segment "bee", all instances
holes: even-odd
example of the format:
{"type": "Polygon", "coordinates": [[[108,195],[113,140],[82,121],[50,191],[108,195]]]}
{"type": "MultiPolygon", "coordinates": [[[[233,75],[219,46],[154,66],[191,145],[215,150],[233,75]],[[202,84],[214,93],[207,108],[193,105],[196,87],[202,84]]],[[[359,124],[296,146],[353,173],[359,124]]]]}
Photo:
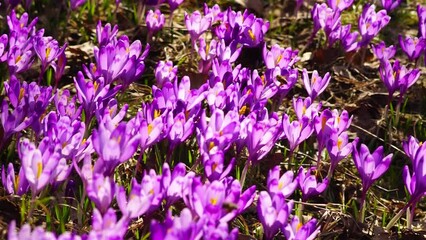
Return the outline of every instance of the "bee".
{"type": "Polygon", "coordinates": [[[288,83],[286,78],[285,77],[281,75],[277,75],[276,78],[280,83],[282,85],[287,84],[288,83]]]}
{"type": "Polygon", "coordinates": [[[219,26],[223,23],[219,20],[215,21],[214,23],[212,23],[211,27],[214,28],[219,26]]]}
{"type": "Polygon", "coordinates": [[[238,209],[238,205],[234,203],[230,202],[225,202],[222,204],[222,208],[226,210],[228,212],[232,212],[230,211],[236,210],[238,209]]]}

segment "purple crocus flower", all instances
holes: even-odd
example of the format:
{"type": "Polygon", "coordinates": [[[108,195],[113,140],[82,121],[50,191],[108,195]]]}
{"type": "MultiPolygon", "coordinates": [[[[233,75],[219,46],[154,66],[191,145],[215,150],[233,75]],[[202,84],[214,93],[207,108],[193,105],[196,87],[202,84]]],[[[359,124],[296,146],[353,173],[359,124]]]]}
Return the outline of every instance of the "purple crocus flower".
{"type": "Polygon", "coordinates": [[[324,29],[324,31],[327,37],[333,32],[334,32],[339,29],[341,22],[341,18],[340,13],[328,7],[326,3],[324,3],[320,4],[316,3],[313,8],[311,12],[312,17],[314,22],[314,34],[316,34],[320,29],[324,29]]]}
{"type": "Polygon", "coordinates": [[[381,61],[386,61],[394,57],[394,56],[396,52],[396,47],[392,45],[388,47],[387,48],[384,41],[381,41],[381,42],[375,45],[372,45],[372,48],[373,52],[377,59],[378,59],[381,61]]]}
{"type": "Polygon", "coordinates": [[[203,162],[205,174],[207,178],[211,181],[216,180],[220,180],[227,176],[229,174],[233,167],[235,162],[235,158],[232,158],[229,162],[228,166],[225,165],[225,155],[223,151],[222,150],[218,150],[217,152],[209,154],[204,154],[203,157],[203,162]]]}
{"type": "Polygon", "coordinates": [[[280,194],[276,194],[271,197],[268,192],[264,191],[259,192],[259,197],[257,205],[258,211],[258,215],[259,219],[263,226],[264,231],[265,239],[273,239],[280,229],[287,224],[288,218],[293,207],[293,201],[286,203],[284,196],[280,194]]]}
{"type": "Polygon", "coordinates": [[[2,102],[1,107],[0,119],[2,126],[3,132],[2,139],[0,139],[0,151],[4,145],[9,139],[13,134],[21,131],[31,125],[35,118],[34,116],[28,116],[22,105],[16,108],[11,112],[9,109],[9,105],[5,98],[2,102]]]}
{"type": "Polygon", "coordinates": [[[268,154],[274,145],[277,140],[280,127],[278,123],[278,119],[273,116],[269,117],[265,113],[265,119],[262,120],[259,113],[254,112],[241,122],[240,138],[246,139],[247,148],[249,155],[249,160],[253,163],[257,163],[268,154]]]}
{"type": "Polygon", "coordinates": [[[99,20],[96,29],[96,35],[99,46],[104,46],[108,44],[116,41],[116,37],[118,33],[118,26],[116,25],[115,24],[112,28],[110,23],[108,23],[104,26],[102,26],[102,22],[100,21],[99,20]]]}
{"type": "Polygon", "coordinates": [[[314,130],[312,123],[308,117],[304,117],[299,121],[300,120],[295,120],[291,122],[290,123],[289,115],[285,114],[283,115],[282,124],[283,134],[289,142],[290,148],[290,152],[293,152],[299,144],[303,142],[305,140],[310,137],[314,130]]]}
{"type": "Polygon", "coordinates": [[[77,120],[72,121],[68,116],[58,116],[56,112],[51,112],[42,120],[44,134],[50,138],[51,140],[56,141],[62,146],[61,155],[66,158],[70,159],[74,158],[78,151],[83,140],[85,129],[85,124],[77,120]]]}
{"type": "Polygon", "coordinates": [[[72,10],[75,10],[85,3],[86,3],[87,0],[70,0],[70,6],[72,10]]]}
{"type": "Polygon", "coordinates": [[[303,81],[305,88],[307,91],[312,100],[313,100],[325,90],[329,83],[331,78],[329,73],[328,72],[323,76],[325,77],[320,77],[317,71],[315,70],[313,71],[312,76],[310,79],[306,69],[303,69],[303,81]]]}
{"type": "Polygon", "coordinates": [[[144,191],[141,184],[137,183],[136,179],[132,179],[131,189],[128,198],[126,198],[126,192],[123,186],[117,186],[117,203],[122,213],[128,218],[132,219],[141,216],[148,211],[151,205],[151,200],[153,199],[154,195],[149,192],[144,191]]]}
{"type": "Polygon", "coordinates": [[[115,211],[110,208],[102,215],[100,211],[96,207],[93,211],[92,220],[92,230],[88,233],[87,239],[123,239],[127,230],[129,219],[124,216],[124,217],[117,221],[117,217],[115,211]]]}
{"type": "Polygon", "coordinates": [[[411,204],[414,208],[417,203],[426,193],[426,173],[424,169],[426,165],[425,158],[425,149],[426,145],[423,144],[413,137],[410,137],[408,141],[404,143],[404,150],[407,155],[410,159],[412,163],[413,174],[411,176],[408,165],[403,168],[403,177],[405,185],[411,197],[407,205],[408,208],[411,204]]]}
{"type": "Polygon", "coordinates": [[[189,190],[188,188],[190,179],[191,179],[195,176],[195,172],[190,172],[186,173],[186,165],[182,163],[178,163],[174,168],[172,172],[170,172],[170,168],[166,162],[163,166],[162,183],[163,188],[166,189],[165,196],[167,206],[171,206],[173,204],[177,201],[183,198],[183,196],[187,194],[189,190]]]}
{"type": "Polygon", "coordinates": [[[417,6],[418,21],[419,27],[419,34],[422,38],[426,38],[426,7],[423,6],[419,4],[417,6]]]}
{"type": "Polygon", "coordinates": [[[381,0],[382,7],[388,12],[390,13],[391,12],[400,5],[402,0],[381,0]]]}
{"type": "Polygon", "coordinates": [[[165,18],[164,16],[159,9],[155,9],[155,11],[151,10],[148,11],[146,18],[146,23],[149,33],[150,31],[152,35],[153,34],[161,30],[165,22],[165,18]]]}
{"type": "Polygon", "coordinates": [[[329,180],[328,178],[324,178],[321,183],[318,183],[315,175],[311,175],[311,172],[315,170],[315,168],[310,168],[307,170],[302,167],[299,168],[299,169],[297,178],[302,192],[302,201],[305,202],[311,197],[314,196],[321,194],[328,186],[329,180]]]}
{"type": "Polygon", "coordinates": [[[108,118],[100,123],[98,129],[93,131],[92,138],[92,143],[94,148],[100,157],[95,164],[95,171],[98,172],[103,173],[108,176],[112,174],[117,165],[126,161],[132,157],[138,146],[140,139],[139,134],[134,135],[130,134],[130,125],[126,125],[126,123],[119,123],[117,127],[112,126],[111,120],[108,118]]]}
{"type": "Polygon", "coordinates": [[[162,88],[165,82],[173,82],[176,80],[177,72],[178,71],[177,66],[173,66],[173,62],[169,61],[165,62],[160,60],[156,67],[155,72],[156,83],[157,87],[162,88]]]}
{"type": "Polygon", "coordinates": [[[384,157],[383,154],[384,150],[382,146],[378,147],[372,154],[366,145],[362,144],[359,150],[357,146],[358,142],[358,138],[353,141],[353,150],[352,155],[356,166],[360,175],[362,182],[363,189],[362,191],[364,199],[367,191],[377,179],[381,177],[388,169],[390,165],[393,154],[390,154],[384,157]]]}
{"type": "Polygon", "coordinates": [[[386,10],[381,10],[376,13],[374,4],[366,4],[363,9],[363,11],[359,19],[358,23],[359,31],[361,35],[362,39],[360,43],[361,47],[366,45],[377,35],[379,31],[389,23],[390,18],[387,14],[386,10]]]}
{"type": "Polygon", "coordinates": [[[199,178],[193,178],[188,197],[184,197],[185,204],[195,213],[200,217],[207,215],[210,217],[209,221],[215,222],[221,218],[223,213],[223,208],[222,208],[226,195],[225,191],[225,187],[223,183],[219,181],[213,181],[212,183],[208,183],[202,184],[199,178]]]}
{"type": "Polygon", "coordinates": [[[423,169],[425,164],[424,158],[422,158],[419,162],[417,166],[417,169],[414,168],[416,166],[413,166],[413,174],[411,176],[409,168],[406,164],[403,169],[403,177],[404,183],[410,196],[411,196],[409,201],[407,205],[415,207],[416,205],[426,193],[426,186],[424,183],[426,180],[426,174],[423,169]]]}
{"type": "Polygon", "coordinates": [[[169,132],[169,139],[173,145],[174,146],[171,146],[172,149],[178,144],[187,140],[193,132],[194,128],[194,116],[191,117],[187,119],[187,117],[184,112],[182,112],[178,113],[173,119],[173,113],[169,111],[167,122],[168,120],[169,132]]]}
{"type": "Polygon", "coordinates": [[[25,177],[24,171],[22,167],[20,168],[18,176],[15,175],[15,171],[12,163],[9,163],[7,171],[3,165],[2,170],[2,182],[3,186],[7,193],[21,196],[27,192],[29,188],[29,184],[25,177]]]}
{"type": "Polygon", "coordinates": [[[351,143],[349,143],[348,138],[348,134],[345,132],[338,134],[336,129],[333,129],[333,133],[331,134],[326,147],[330,157],[330,161],[331,163],[329,171],[329,177],[331,177],[331,175],[334,171],[340,161],[346,157],[351,153],[353,148],[351,143]]]}
{"type": "Polygon", "coordinates": [[[297,216],[294,216],[290,223],[283,227],[282,230],[287,240],[302,240],[300,239],[309,240],[314,240],[316,237],[320,232],[320,226],[317,227],[317,221],[318,220],[314,219],[309,220],[306,224],[302,225],[302,223],[297,216]]]}
{"type": "Polygon", "coordinates": [[[272,45],[271,49],[272,50],[268,51],[265,43],[263,50],[263,58],[265,65],[267,69],[274,69],[275,67],[284,68],[288,68],[293,66],[296,62],[300,60],[298,56],[298,50],[293,51],[290,47],[286,48],[282,48],[277,44],[272,45]]]}
{"type": "Polygon", "coordinates": [[[214,153],[218,150],[226,151],[235,140],[237,139],[240,127],[239,114],[234,111],[230,111],[225,115],[223,111],[219,109],[215,109],[207,123],[207,117],[205,112],[202,113],[200,121],[200,127],[196,129],[200,147],[200,154],[209,153],[214,153]]]}
{"type": "Polygon", "coordinates": [[[71,95],[69,90],[65,89],[63,90],[58,90],[55,95],[54,98],[54,102],[56,109],[57,114],[60,116],[68,116],[71,120],[72,121],[79,120],[81,115],[82,107],[77,107],[76,100],[77,96],[70,97],[71,95]]]}
{"type": "Polygon", "coordinates": [[[90,122],[95,112],[96,104],[98,104],[109,99],[117,93],[122,86],[118,85],[111,89],[109,84],[105,84],[105,80],[101,77],[94,81],[90,80],[86,81],[83,73],[79,71],[74,79],[74,81],[77,91],[77,95],[79,100],[82,105],[85,112],[86,124],[90,122]]]}
{"type": "Polygon", "coordinates": [[[341,44],[346,52],[354,51],[355,50],[359,48],[359,44],[357,41],[359,34],[359,32],[357,31],[351,32],[351,24],[346,24],[348,25],[341,26],[340,29],[340,38],[341,44]]]}
{"type": "Polygon", "coordinates": [[[200,217],[207,217],[207,221],[214,224],[218,221],[224,222],[228,222],[235,218],[239,214],[243,212],[246,208],[250,206],[254,199],[255,187],[253,186],[242,193],[241,190],[241,186],[238,180],[235,180],[230,177],[220,181],[207,182],[202,185],[200,178],[196,177],[191,179],[188,195],[184,196],[184,202],[190,209],[200,217]],[[229,211],[222,207],[227,204],[236,205],[234,210],[229,211]]]}
{"type": "Polygon", "coordinates": [[[221,41],[217,42],[215,46],[216,48],[214,51],[219,62],[223,62],[226,61],[230,63],[234,63],[236,61],[240,54],[242,50],[242,46],[238,47],[238,42],[234,40],[229,44],[225,44],[225,41],[222,39],[221,41]]]}
{"type": "Polygon", "coordinates": [[[165,125],[163,121],[163,118],[159,115],[150,122],[142,118],[142,114],[138,114],[135,119],[137,119],[135,121],[141,120],[138,124],[140,135],[140,143],[142,150],[143,151],[144,151],[154,144],[159,141],[163,138],[162,133],[165,125]]]}
{"type": "Polygon", "coordinates": [[[91,201],[95,203],[96,208],[100,210],[101,213],[106,213],[114,197],[115,193],[115,184],[113,180],[108,177],[104,177],[103,175],[95,173],[92,180],[87,187],[87,195],[91,201]]]}
{"type": "Polygon", "coordinates": [[[205,220],[203,218],[196,221],[194,216],[188,208],[185,208],[181,211],[180,216],[172,216],[171,210],[169,211],[163,224],[155,220],[152,220],[151,225],[151,235],[153,240],[157,240],[168,239],[172,240],[187,239],[201,239],[203,235],[202,228],[204,224],[205,220]]]}
{"type": "Polygon", "coordinates": [[[27,179],[32,191],[33,196],[37,195],[49,182],[51,179],[56,167],[57,167],[60,157],[59,153],[53,149],[52,143],[49,143],[49,140],[46,136],[39,144],[37,149],[34,144],[27,139],[22,139],[19,145],[18,152],[22,162],[22,167],[24,170],[26,180],[27,179]]]}
{"type": "Polygon", "coordinates": [[[294,178],[294,173],[290,170],[286,172],[280,177],[280,168],[279,166],[275,166],[274,168],[270,170],[268,175],[267,184],[268,192],[273,196],[277,194],[281,194],[286,198],[287,198],[292,195],[298,185],[298,181],[297,178],[294,178]]]}
{"type": "Polygon", "coordinates": [[[8,39],[8,35],[6,34],[4,34],[0,36],[0,62],[4,62],[6,59],[7,55],[6,46],[7,48],[8,39]]]}
{"type": "Polygon", "coordinates": [[[201,73],[208,74],[211,68],[212,64],[212,60],[216,55],[216,49],[217,41],[214,39],[211,40],[210,43],[206,43],[205,39],[201,37],[198,40],[199,45],[195,44],[195,49],[198,53],[201,59],[200,60],[198,67],[199,72],[201,73]]]}
{"type": "Polygon", "coordinates": [[[402,101],[402,98],[408,89],[410,87],[416,82],[420,75],[420,69],[414,69],[408,70],[405,66],[401,66],[399,61],[397,59],[392,66],[389,61],[382,61],[381,65],[379,70],[380,76],[386,87],[389,93],[389,98],[392,99],[395,91],[400,90],[400,101],[402,101]]]}
{"type": "Polygon", "coordinates": [[[328,6],[335,11],[337,11],[341,12],[347,8],[351,7],[353,3],[353,0],[327,0],[328,6]]]}
{"type": "Polygon", "coordinates": [[[185,1],[183,0],[167,0],[167,4],[168,3],[170,8],[170,12],[172,13],[185,1]]]}
{"type": "MultiPolygon", "coordinates": [[[[57,240],[56,235],[51,232],[47,232],[40,226],[37,227],[32,230],[31,231],[31,226],[27,223],[22,226],[18,232],[16,229],[16,223],[14,219],[9,225],[8,230],[8,240],[17,240],[32,239],[57,240]]],[[[77,236],[74,238],[70,238],[70,240],[81,240],[81,238],[77,236]]],[[[64,240],[68,240],[67,239],[62,237],[62,234],[58,239],[64,240]]]]}
{"type": "Polygon", "coordinates": [[[191,40],[194,42],[206,31],[210,28],[212,21],[212,19],[210,15],[202,16],[200,12],[199,11],[195,11],[190,15],[185,12],[185,24],[188,30],[191,37],[191,40]]]}
{"type": "Polygon", "coordinates": [[[57,62],[52,62],[51,65],[55,72],[55,80],[57,86],[59,81],[60,80],[64,73],[65,68],[67,63],[67,60],[66,55],[64,50],[62,53],[58,55],[57,60],[57,62]]]}
{"type": "Polygon", "coordinates": [[[307,117],[311,120],[313,120],[318,114],[321,108],[321,104],[313,103],[310,97],[308,97],[304,99],[300,97],[296,99],[294,96],[293,101],[293,107],[297,117],[299,121],[302,121],[303,117],[307,117]]]}
{"type": "Polygon", "coordinates": [[[424,38],[411,37],[409,36],[404,39],[400,34],[399,36],[399,42],[402,49],[408,57],[410,61],[414,61],[418,59],[420,56],[423,50],[426,45],[426,42],[424,38]]]}
{"type": "Polygon", "coordinates": [[[32,49],[28,50],[22,49],[16,46],[14,46],[9,50],[8,54],[7,63],[9,67],[10,75],[20,73],[27,70],[32,65],[34,53],[32,49]]]}
{"type": "MultiPolygon", "coordinates": [[[[240,36],[242,37],[239,41],[239,42],[246,46],[251,47],[255,47],[259,45],[259,44],[264,42],[263,41],[264,36],[269,28],[269,22],[264,20],[260,18],[255,18],[253,22],[249,24],[246,23],[246,21],[251,18],[246,18],[244,21],[243,25],[245,25],[245,27],[243,27],[243,32],[240,36]]],[[[253,16],[254,18],[254,15],[250,15],[253,16]]]]}
{"type": "Polygon", "coordinates": [[[404,151],[408,157],[412,160],[413,164],[416,165],[415,163],[417,160],[418,159],[417,156],[420,152],[418,151],[421,146],[422,148],[423,144],[423,143],[418,141],[415,137],[411,136],[409,136],[408,140],[403,142],[403,147],[404,151]]]}
{"type": "Polygon", "coordinates": [[[55,40],[50,37],[42,37],[35,39],[34,49],[39,58],[41,62],[41,73],[43,74],[53,61],[58,58],[59,55],[63,53],[66,47],[66,43],[63,47],[59,47],[59,43],[55,40]]]}
{"type": "Polygon", "coordinates": [[[219,222],[216,224],[209,223],[203,226],[203,238],[206,239],[219,240],[223,239],[232,240],[237,240],[238,238],[238,228],[234,228],[231,230],[229,230],[228,223],[224,222],[219,222]]]}

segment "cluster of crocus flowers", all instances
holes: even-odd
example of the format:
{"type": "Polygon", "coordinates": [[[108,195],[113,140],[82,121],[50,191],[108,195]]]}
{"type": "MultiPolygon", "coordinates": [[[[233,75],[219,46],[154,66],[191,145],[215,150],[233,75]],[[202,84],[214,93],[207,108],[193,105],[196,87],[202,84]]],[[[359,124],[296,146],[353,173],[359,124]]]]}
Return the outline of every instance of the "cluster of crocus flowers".
{"type": "Polygon", "coordinates": [[[381,61],[379,72],[381,80],[383,81],[388,91],[389,95],[389,103],[393,98],[393,96],[396,91],[399,91],[399,103],[403,102],[403,98],[409,87],[410,87],[416,82],[420,75],[420,69],[408,69],[397,60],[394,61],[393,64],[388,60],[381,61]]]}
{"type": "MultiPolygon", "coordinates": [[[[132,219],[153,215],[162,210],[169,211],[163,221],[152,220],[150,228],[153,239],[178,238],[237,239],[239,229],[230,227],[232,221],[247,209],[257,199],[257,211],[266,239],[272,239],[280,231],[288,239],[313,239],[319,232],[316,219],[305,221],[293,214],[293,201],[287,199],[297,190],[301,192],[302,204],[325,191],[338,164],[352,152],[363,183],[363,200],[370,186],[389,168],[391,156],[383,157],[383,148],[378,148],[372,155],[364,144],[358,151],[357,142],[351,143],[347,132],[352,120],[348,112],[334,109],[321,109],[322,105],[314,101],[327,89],[331,79],[329,72],[321,76],[315,69],[310,76],[305,68],[301,74],[307,97],[293,97],[293,108],[282,114],[268,104],[282,101],[298,80],[299,72],[294,66],[299,60],[298,51],[275,44],[269,48],[263,39],[270,23],[247,12],[223,11],[216,5],[211,8],[205,6],[204,13],[185,14],[185,22],[196,54],[200,57],[199,70],[207,76],[207,81],[198,88],[191,87],[191,78],[181,75],[172,61],[160,61],[155,70],[156,85],[152,87],[152,101],[143,102],[135,116],[130,116],[129,105],[119,103],[115,97],[142,75],[149,47],[143,49],[140,41],[131,42],[127,36],[119,36],[117,26],[98,24],[96,30],[97,45],[94,49],[94,62],[83,67],[74,78],[76,94],[72,96],[69,90],[58,91],[32,83],[21,82],[18,75],[30,67],[36,56],[41,60],[41,76],[50,65],[54,68],[56,82],[60,79],[66,63],[64,48],[55,40],[36,30],[34,21],[27,25],[28,15],[17,18],[14,12],[8,17],[11,34],[0,36],[0,60],[7,62],[11,75],[4,85],[7,97],[2,101],[0,119],[4,132],[1,140],[0,150],[8,146],[11,139],[16,136],[21,167],[15,173],[16,165],[11,163],[2,167],[2,182],[8,194],[25,195],[30,189],[33,198],[40,197],[48,186],[58,187],[76,171],[83,185],[83,202],[86,195],[93,204],[92,228],[82,239],[123,238],[132,219]],[[278,165],[270,170],[267,181],[267,190],[256,194],[255,186],[244,186],[248,168],[253,164],[261,164],[275,149],[277,141],[286,140],[292,161],[297,161],[297,147],[314,134],[317,140],[318,166],[289,170],[281,175],[278,165]],[[158,163],[158,169],[145,169],[141,177],[132,177],[128,187],[117,183],[117,168],[138,156],[141,163],[153,155],[160,161],[164,155],[166,163],[158,163]],[[242,66],[237,62],[243,48],[263,47],[264,72],[242,66]],[[190,144],[198,158],[195,166],[187,166],[176,159],[175,150],[190,144]],[[320,180],[316,173],[320,171],[320,161],[325,148],[329,154],[330,167],[327,177],[320,180]],[[245,160],[245,167],[239,180],[233,177],[236,164],[245,160]],[[199,175],[186,169],[190,167],[196,168],[199,175]],[[160,149],[167,149],[167,153],[163,155],[160,149]],[[213,38],[204,33],[210,30],[213,38]],[[21,131],[27,128],[30,134],[21,131]],[[18,41],[19,36],[26,44],[18,41]]],[[[358,41],[359,32],[351,32],[351,25],[340,26],[340,13],[352,5],[352,0],[331,1],[326,4],[317,4],[313,11],[315,32],[324,29],[330,45],[339,40],[346,51],[351,51],[367,44],[390,19],[383,10],[376,13],[373,5],[366,5],[359,24],[362,40],[358,41]]],[[[389,62],[396,50],[381,43],[373,49],[382,62],[381,75],[388,80],[391,95],[398,89],[402,96],[418,77],[418,70],[407,70],[395,62],[392,66],[389,62]]],[[[413,161],[413,174],[406,168],[403,175],[414,205],[423,195],[421,160],[413,161]]],[[[57,237],[38,228],[32,231],[25,225],[18,234],[11,229],[10,238],[24,238],[33,234],[53,239],[57,237]]],[[[164,16],[157,10],[148,12],[147,25],[151,31],[158,31],[164,23],[164,16]]],[[[57,239],[80,239],[80,236],[65,233],[57,239]]],[[[174,10],[182,2],[169,0],[170,10],[174,10]]],[[[409,148],[411,156],[416,148],[414,144],[409,148]]]]}
{"type": "MultiPolygon", "coordinates": [[[[367,46],[372,39],[377,35],[379,31],[389,23],[390,19],[386,10],[375,11],[375,4],[367,4],[364,6],[362,14],[359,16],[358,23],[359,32],[357,31],[351,32],[351,24],[343,25],[341,23],[341,15],[342,11],[352,6],[353,2],[352,0],[342,1],[329,0],[328,3],[315,4],[311,12],[314,23],[313,36],[321,29],[323,29],[328,41],[328,46],[331,47],[339,40],[343,49],[348,52],[356,50],[359,48],[367,46]],[[361,36],[360,40],[357,39],[361,36]]],[[[397,5],[388,6],[388,1],[386,1],[386,9],[394,9],[397,5]]]]}
{"type": "MultiPolygon", "coordinates": [[[[316,178],[312,175],[305,180],[305,172],[302,167],[295,179],[292,171],[287,171],[280,177],[280,168],[278,165],[269,171],[267,182],[268,191],[262,191],[259,193],[259,197],[257,205],[259,219],[262,224],[265,239],[274,239],[275,235],[280,231],[285,235],[287,239],[313,239],[319,232],[319,227],[316,226],[316,220],[312,219],[304,225],[297,216],[293,216],[289,223],[289,221],[293,208],[293,199],[287,202],[286,199],[293,194],[297,187],[300,187],[303,192],[309,188],[310,196],[314,196],[313,191],[317,191],[317,193],[324,191],[327,186],[328,181],[323,181],[321,185],[316,185],[316,180],[311,181],[311,177],[316,178]]],[[[304,194],[307,200],[308,195],[304,194]]]]}
{"type": "Polygon", "coordinates": [[[417,67],[418,63],[419,64],[417,60],[421,57],[426,48],[426,32],[425,28],[426,20],[426,8],[421,5],[417,5],[417,11],[419,26],[418,33],[418,37],[409,36],[405,36],[399,35],[399,43],[403,51],[407,56],[409,60],[415,62],[417,67]]]}
{"type": "Polygon", "coordinates": [[[236,40],[245,46],[252,47],[258,46],[259,44],[263,43],[263,39],[266,32],[269,28],[269,22],[265,21],[261,18],[257,18],[254,14],[250,14],[247,10],[244,12],[236,12],[230,9],[221,12],[220,8],[216,5],[210,8],[206,4],[204,11],[204,17],[200,12],[196,11],[190,15],[185,12],[185,23],[190,34],[193,47],[195,46],[195,42],[201,37],[204,32],[211,28],[216,37],[221,40],[223,39],[227,45],[232,41],[236,40]]]}

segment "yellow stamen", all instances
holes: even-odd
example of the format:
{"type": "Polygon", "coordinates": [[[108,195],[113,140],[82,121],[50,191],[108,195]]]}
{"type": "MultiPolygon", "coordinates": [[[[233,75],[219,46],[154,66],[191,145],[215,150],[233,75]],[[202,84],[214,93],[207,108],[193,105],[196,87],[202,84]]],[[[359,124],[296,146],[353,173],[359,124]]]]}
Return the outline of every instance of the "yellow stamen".
{"type": "Polygon", "coordinates": [[[148,135],[150,135],[153,129],[153,127],[151,123],[150,123],[147,128],[148,130],[148,135]]]}
{"type": "Polygon", "coordinates": [[[275,63],[278,64],[281,60],[283,56],[281,55],[283,54],[280,54],[277,59],[275,63]]]}
{"type": "Polygon", "coordinates": [[[154,110],[154,118],[156,118],[160,116],[161,114],[160,110],[154,110]]]}
{"type": "Polygon", "coordinates": [[[297,231],[301,230],[299,229],[302,228],[303,225],[300,221],[296,228],[296,232],[297,231]]]}
{"type": "Polygon", "coordinates": [[[242,115],[243,115],[247,114],[250,110],[250,108],[248,106],[244,105],[244,107],[243,105],[239,111],[239,114],[242,115]]]}
{"type": "Polygon", "coordinates": [[[210,200],[210,204],[214,205],[215,206],[217,204],[218,200],[217,198],[211,198],[210,200]]]}
{"type": "Polygon", "coordinates": [[[210,142],[209,145],[209,152],[214,146],[215,148],[215,146],[214,142],[210,142]]]}
{"type": "Polygon", "coordinates": [[[47,47],[45,52],[46,54],[46,58],[49,58],[49,56],[51,52],[51,48],[49,47],[47,47]]]}
{"type": "Polygon", "coordinates": [[[213,163],[212,169],[213,173],[216,169],[218,165],[217,163],[213,163]]]}
{"type": "Polygon", "coordinates": [[[19,54],[18,56],[15,60],[15,64],[17,64],[22,58],[21,54],[20,56],[19,54]]]}
{"type": "Polygon", "coordinates": [[[322,122],[321,123],[322,129],[324,129],[326,122],[326,118],[324,117],[322,117],[322,122]]]}
{"type": "Polygon", "coordinates": [[[14,183],[14,188],[16,194],[18,191],[18,187],[20,179],[19,175],[17,176],[16,177],[14,183]]]}
{"type": "Polygon", "coordinates": [[[19,103],[21,101],[25,94],[25,90],[22,86],[20,89],[19,95],[19,99],[18,97],[19,103]]]}
{"type": "Polygon", "coordinates": [[[37,165],[37,179],[39,179],[41,175],[43,168],[42,162],[38,162],[37,165]]]}
{"type": "Polygon", "coordinates": [[[341,150],[343,142],[343,141],[339,136],[338,138],[337,145],[339,150],[341,150]]]}
{"type": "Polygon", "coordinates": [[[210,50],[210,46],[207,42],[206,47],[206,53],[209,53],[210,50]]]}
{"type": "Polygon", "coordinates": [[[93,83],[94,89],[96,92],[99,86],[99,84],[95,81],[93,83]]]}
{"type": "Polygon", "coordinates": [[[252,30],[250,28],[248,31],[250,37],[253,42],[254,40],[255,42],[256,38],[252,30]]]}

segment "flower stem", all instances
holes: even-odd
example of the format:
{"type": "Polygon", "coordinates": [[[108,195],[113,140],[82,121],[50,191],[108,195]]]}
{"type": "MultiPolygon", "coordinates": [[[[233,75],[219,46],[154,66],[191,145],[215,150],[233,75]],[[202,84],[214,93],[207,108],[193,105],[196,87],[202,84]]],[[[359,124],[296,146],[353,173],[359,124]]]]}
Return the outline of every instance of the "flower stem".
{"type": "Polygon", "coordinates": [[[241,187],[244,187],[245,181],[246,176],[249,169],[251,165],[251,161],[249,160],[247,160],[247,161],[242,172],[240,181],[241,185],[241,187]]]}
{"type": "Polygon", "coordinates": [[[365,215],[365,211],[366,201],[365,203],[366,197],[366,193],[368,192],[364,191],[363,190],[362,195],[360,201],[360,206],[358,218],[359,218],[358,221],[362,223],[364,223],[365,215]]]}

